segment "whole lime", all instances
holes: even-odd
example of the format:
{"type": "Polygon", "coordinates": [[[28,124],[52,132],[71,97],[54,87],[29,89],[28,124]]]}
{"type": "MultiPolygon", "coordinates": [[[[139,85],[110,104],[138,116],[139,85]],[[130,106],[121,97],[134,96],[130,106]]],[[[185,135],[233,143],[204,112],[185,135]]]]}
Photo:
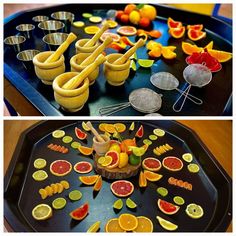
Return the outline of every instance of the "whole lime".
{"type": "Polygon", "coordinates": [[[132,165],[139,165],[141,161],[141,157],[137,156],[133,154],[132,153],[129,157],[129,163],[132,165]]]}

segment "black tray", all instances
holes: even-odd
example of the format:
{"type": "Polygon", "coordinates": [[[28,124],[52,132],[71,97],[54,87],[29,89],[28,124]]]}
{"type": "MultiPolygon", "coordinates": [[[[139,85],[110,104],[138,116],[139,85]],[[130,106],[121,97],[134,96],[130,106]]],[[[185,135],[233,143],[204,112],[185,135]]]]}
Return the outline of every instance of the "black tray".
{"type": "MultiPolygon", "coordinates": [[[[105,80],[102,72],[95,84],[90,87],[90,96],[88,102],[82,110],[74,114],[70,113],[65,113],[54,100],[53,91],[51,86],[43,85],[39,79],[34,75],[28,73],[22,65],[9,50],[5,45],[4,50],[4,74],[7,80],[21,93],[44,115],[99,115],[98,109],[103,106],[128,101],[128,97],[131,91],[137,88],[144,87],[151,88],[159,93],[163,94],[163,105],[159,112],[159,114],[173,116],[180,115],[193,116],[199,115],[203,116],[208,115],[212,116],[219,115],[232,115],[232,61],[224,63],[221,71],[213,74],[213,78],[210,84],[202,88],[192,88],[191,93],[199,97],[204,101],[203,105],[199,106],[187,100],[182,112],[177,113],[172,110],[172,106],[180,94],[176,91],[165,91],[159,90],[152,85],[150,81],[150,76],[154,73],[160,71],[168,71],[174,74],[180,81],[179,89],[184,89],[187,85],[184,81],[182,74],[183,70],[187,65],[185,61],[186,56],[182,51],[180,42],[188,40],[187,37],[179,40],[168,37],[166,20],[168,16],[188,24],[203,24],[207,33],[207,37],[199,42],[197,42],[197,46],[203,46],[213,40],[214,42],[214,48],[227,51],[232,51],[232,29],[231,25],[212,17],[175,9],[170,7],[160,5],[156,5],[158,15],[157,20],[153,23],[154,29],[162,30],[163,36],[158,41],[165,45],[172,45],[177,46],[177,59],[170,61],[161,59],[157,60],[153,67],[150,69],[139,68],[135,74],[131,75],[124,85],[117,88],[110,86],[105,80]]],[[[4,23],[4,38],[8,36],[17,34],[15,28],[19,23],[32,23],[32,17],[38,15],[46,15],[50,16],[52,12],[59,11],[72,11],[75,15],[75,21],[80,20],[83,12],[90,12],[105,17],[107,9],[124,9],[125,4],[98,4],[94,5],[86,4],[77,5],[69,4],[18,13],[5,19],[4,23]]],[[[41,51],[48,50],[42,40],[42,34],[36,25],[34,40],[27,42],[26,48],[36,48],[41,51]]],[[[139,116],[144,114],[130,108],[128,108],[113,115],[119,116],[124,115],[139,116]]],[[[74,43],[70,48],[66,56],[67,60],[67,71],[70,71],[69,62],[69,58],[75,54],[74,43]]],[[[89,36],[84,34],[83,30],[72,27],[72,31],[77,34],[79,38],[89,36]]],[[[138,50],[138,58],[147,58],[146,49],[143,48],[138,50]]],[[[107,50],[108,53],[115,52],[112,50],[107,50]]],[[[92,24],[86,21],[86,25],[92,24]]]]}
{"type": "MultiPolygon", "coordinates": [[[[138,205],[137,210],[133,212],[129,210],[124,206],[121,212],[116,215],[111,206],[117,198],[111,193],[109,184],[114,181],[103,179],[103,187],[97,195],[93,195],[91,187],[81,187],[77,177],[80,175],[73,171],[68,175],[64,177],[56,177],[52,175],[48,169],[49,164],[57,159],[65,159],[74,164],[78,161],[83,160],[87,160],[93,163],[92,159],[83,157],[75,150],[70,149],[69,154],[59,154],[50,150],[46,147],[48,143],[52,143],[62,144],[69,147],[69,144],[63,144],[61,140],[52,139],[51,132],[54,130],[63,127],[67,134],[75,138],[74,129],[75,126],[81,127],[81,123],[74,121],[45,121],[37,124],[26,130],[21,136],[19,140],[11,162],[4,179],[4,217],[14,231],[52,231],[57,232],[61,231],[72,232],[76,232],[86,231],[91,224],[98,220],[101,220],[101,231],[104,231],[104,226],[108,219],[117,217],[121,213],[128,212],[137,215],[143,215],[148,217],[153,221],[154,227],[154,231],[164,231],[158,223],[156,219],[157,214],[179,225],[178,231],[185,232],[196,231],[200,232],[205,231],[225,231],[232,219],[232,182],[230,178],[194,132],[188,128],[174,121],[144,121],[136,122],[136,131],[140,124],[144,125],[144,139],[152,132],[153,128],[160,127],[166,131],[166,135],[154,142],[153,147],[167,143],[173,146],[173,150],[158,158],[162,160],[163,156],[174,155],[181,157],[182,153],[189,152],[194,154],[194,162],[199,164],[201,171],[197,174],[190,174],[187,170],[187,166],[184,162],[184,167],[181,171],[174,173],[166,170],[162,167],[159,173],[163,174],[163,178],[159,181],[155,183],[149,182],[147,188],[142,192],[138,186],[138,175],[129,179],[135,186],[135,190],[131,197],[138,205]],[[31,211],[36,204],[43,203],[51,204],[52,200],[59,196],[58,194],[41,201],[38,191],[38,189],[52,183],[66,178],[71,183],[71,189],[64,191],[61,195],[67,198],[68,192],[72,189],[78,188],[83,193],[83,197],[79,202],[73,203],[69,201],[64,209],[58,211],[54,210],[53,217],[49,220],[42,222],[32,220],[31,211]],[[160,212],[157,206],[157,201],[160,196],[155,192],[158,186],[168,187],[169,193],[165,200],[171,201],[176,194],[184,197],[186,203],[177,214],[169,217],[160,212]],[[46,170],[49,174],[49,178],[42,182],[36,182],[32,180],[32,173],[36,170],[33,166],[33,161],[39,157],[44,157],[47,161],[47,165],[46,170]],[[88,216],[84,220],[79,223],[71,220],[68,213],[86,201],[90,203],[90,211],[88,216]],[[195,220],[188,217],[184,212],[186,205],[192,202],[200,204],[203,208],[205,213],[201,219],[195,220]],[[170,176],[185,180],[193,184],[193,191],[177,188],[168,184],[167,181],[170,176]]],[[[88,134],[87,146],[91,145],[91,139],[92,135],[88,134]]],[[[151,147],[144,156],[153,156],[151,147]]],[[[142,145],[142,140],[138,140],[138,146],[142,145]]],[[[97,127],[98,121],[91,122],[97,127]]],[[[128,131],[122,136],[127,137],[128,131]]],[[[131,122],[125,122],[128,127],[131,122]]],[[[135,134],[134,130],[131,134],[135,134]]]]}

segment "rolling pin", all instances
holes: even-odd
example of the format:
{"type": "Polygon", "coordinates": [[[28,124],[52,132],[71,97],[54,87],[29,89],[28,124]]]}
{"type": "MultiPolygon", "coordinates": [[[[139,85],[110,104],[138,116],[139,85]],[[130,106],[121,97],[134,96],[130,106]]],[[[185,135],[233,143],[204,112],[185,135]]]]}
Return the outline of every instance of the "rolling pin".
{"type": "Polygon", "coordinates": [[[117,65],[121,65],[125,63],[136,51],[138,48],[143,46],[144,45],[144,41],[143,39],[139,39],[132,48],[131,48],[124,54],[122,56],[112,63],[112,64],[117,65]]]}
{"type": "Polygon", "coordinates": [[[88,66],[82,70],[79,74],[72,78],[62,86],[62,88],[68,90],[72,90],[78,88],[81,83],[82,83],[84,79],[88,77],[89,74],[93,72],[96,68],[98,66],[107,60],[106,59],[101,53],[96,60],[88,66]]]}
{"type": "Polygon", "coordinates": [[[113,39],[111,37],[107,37],[103,43],[88,57],[79,65],[83,66],[87,66],[93,62],[104,50],[109,44],[113,42],[113,39]]]}
{"type": "Polygon", "coordinates": [[[91,131],[99,142],[105,142],[105,141],[98,133],[94,128],[90,121],[89,120],[86,124],[90,129],[91,131]]]}
{"type": "Polygon", "coordinates": [[[99,31],[87,42],[85,44],[83,47],[90,47],[94,46],[104,32],[109,28],[109,24],[107,23],[105,23],[99,31]]]}
{"type": "Polygon", "coordinates": [[[56,51],[47,58],[44,63],[49,63],[57,61],[65,51],[66,51],[69,46],[77,37],[74,33],[70,33],[65,41],[58,47],[56,51]]]}

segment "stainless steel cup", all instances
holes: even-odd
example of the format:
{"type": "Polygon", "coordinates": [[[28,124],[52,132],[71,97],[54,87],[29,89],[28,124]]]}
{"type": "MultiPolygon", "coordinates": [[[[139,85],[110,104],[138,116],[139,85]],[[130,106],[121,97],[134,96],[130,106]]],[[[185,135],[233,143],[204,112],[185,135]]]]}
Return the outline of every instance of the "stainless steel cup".
{"type": "Polygon", "coordinates": [[[32,20],[37,23],[44,21],[50,20],[49,19],[49,17],[47,16],[41,15],[40,15],[33,17],[32,20]]]}
{"type": "Polygon", "coordinates": [[[51,14],[51,17],[56,20],[62,21],[65,25],[64,31],[67,33],[69,33],[71,29],[71,24],[73,23],[75,16],[73,13],[64,11],[58,11],[60,12],[55,12],[51,14]]]}
{"type": "Polygon", "coordinates": [[[39,52],[40,54],[40,51],[32,49],[28,49],[30,50],[25,50],[18,53],[17,55],[17,59],[22,62],[24,67],[31,72],[35,71],[34,70],[33,60],[34,56],[38,54],[39,52]]]}
{"type": "Polygon", "coordinates": [[[22,51],[23,47],[23,43],[27,40],[26,39],[24,36],[20,36],[16,35],[14,36],[10,36],[6,38],[5,37],[4,43],[14,49],[15,52],[17,53],[21,51],[22,51]]]}
{"type": "Polygon", "coordinates": [[[17,26],[16,25],[16,30],[17,30],[21,33],[19,34],[23,34],[24,37],[30,39],[28,38],[32,38],[32,33],[35,28],[36,27],[32,24],[21,24],[17,26]]]}
{"type": "Polygon", "coordinates": [[[63,33],[58,32],[54,33],[48,34],[43,37],[43,41],[48,45],[50,50],[55,52],[58,47],[59,46],[67,39],[68,35],[67,33],[63,33]]]}
{"type": "Polygon", "coordinates": [[[65,24],[63,22],[59,21],[51,20],[47,20],[49,21],[43,21],[38,24],[38,27],[43,30],[43,31],[45,35],[59,31],[63,31],[62,30],[65,26],[65,24]]]}

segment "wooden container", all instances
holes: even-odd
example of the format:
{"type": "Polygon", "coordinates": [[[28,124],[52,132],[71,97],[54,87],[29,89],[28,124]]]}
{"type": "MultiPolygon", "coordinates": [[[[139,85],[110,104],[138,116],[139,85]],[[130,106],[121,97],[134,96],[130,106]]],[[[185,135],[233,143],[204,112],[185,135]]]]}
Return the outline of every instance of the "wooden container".
{"type": "Polygon", "coordinates": [[[84,39],[81,39],[77,41],[75,45],[76,49],[76,54],[81,53],[91,53],[99,46],[99,42],[95,42],[97,43],[93,46],[89,47],[84,47],[84,45],[91,39],[87,39],[88,38],[84,39]]]}
{"type": "Polygon", "coordinates": [[[42,82],[43,83],[47,85],[51,85],[52,84],[54,79],[59,75],[65,72],[65,65],[64,60],[65,60],[63,55],[62,54],[58,61],[48,63],[44,63],[47,58],[55,52],[53,51],[46,51],[38,54],[33,58],[33,61],[35,72],[37,76],[42,82]]]}
{"type": "Polygon", "coordinates": [[[104,142],[99,142],[95,136],[94,135],[93,142],[93,147],[95,151],[98,156],[102,156],[106,154],[105,153],[109,150],[110,146],[110,139],[107,135],[103,134],[99,135],[106,141],[104,142]]]}

